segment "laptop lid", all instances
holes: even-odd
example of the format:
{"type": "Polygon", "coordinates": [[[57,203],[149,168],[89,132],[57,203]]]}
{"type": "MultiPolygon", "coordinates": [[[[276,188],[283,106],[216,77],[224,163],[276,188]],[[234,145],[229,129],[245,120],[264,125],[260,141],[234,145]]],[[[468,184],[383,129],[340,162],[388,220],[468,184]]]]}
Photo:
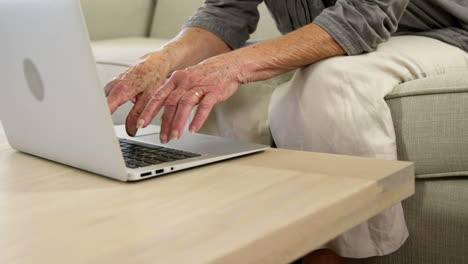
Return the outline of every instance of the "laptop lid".
{"type": "Polygon", "coordinates": [[[87,30],[82,16],[79,0],[0,0],[0,34],[2,41],[0,52],[0,75],[2,82],[0,89],[0,115],[9,143],[16,149],[38,156],[120,180],[127,181],[127,173],[115,134],[103,91],[99,84],[96,68],[90,47],[87,30]]]}

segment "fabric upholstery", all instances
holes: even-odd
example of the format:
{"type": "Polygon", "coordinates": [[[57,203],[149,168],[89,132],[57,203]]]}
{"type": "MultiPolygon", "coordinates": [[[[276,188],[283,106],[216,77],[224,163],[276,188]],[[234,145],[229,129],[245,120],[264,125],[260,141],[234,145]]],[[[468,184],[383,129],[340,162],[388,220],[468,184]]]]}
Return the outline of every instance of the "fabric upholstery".
{"type": "Polygon", "coordinates": [[[113,38],[132,37],[136,36],[143,37],[147,37],[149,33],[150,28],[153,15],[155,1],[151,0],[81,0],[82,7],[88,27],[91,40],[97,40],[113,38]]]}
{"type": "Polygon", "coordinates": [[[115,64],[128,67],[134,64],[142,56],[149,52],[157,49],[167,42],[167,39],[143,38],[123,38],[119,39],[115,39],[96,41],[92,41],[92,47],[96,61],[103,64],[115,64]]]}
{"type": "Polygon", "coordinates": [[[181,29],[184,23],[195,11],[204,1],[202,0],[194,0],[178,1],[177,0],[178,4],[174,4],[174,0],[158,0],[156,8],[154,12],[153,24],[151,30],[150,37],[155,38],[164,38],[169,39],[175,36],[181,29]]]}
{"type": "Polygon", "coordinates": [[[403,205],[410,234],[409,238],[399,251],[387,256],[362,259],[347,260],[345,264],[410,264],[419,263],[430,264],[453,263],[468,263],[468,191],[468,178],[464,177],[456,178],[422,179],[416,182],[416,194],[403,202],[403,205]]]}
{"type": "Polygon", "coordinates": [[[387,102],[391,108],[397,139],[399,159],[414,161],[416,165],[416,173],[418,178],[423,178],[447,176],[459,176],[468,175],[468,139],[467,135],[468,127],[468,70],[442,74],[438,76],[429,77],[405,83],[397,86],[391,94],[387,96],[387,102]]]}

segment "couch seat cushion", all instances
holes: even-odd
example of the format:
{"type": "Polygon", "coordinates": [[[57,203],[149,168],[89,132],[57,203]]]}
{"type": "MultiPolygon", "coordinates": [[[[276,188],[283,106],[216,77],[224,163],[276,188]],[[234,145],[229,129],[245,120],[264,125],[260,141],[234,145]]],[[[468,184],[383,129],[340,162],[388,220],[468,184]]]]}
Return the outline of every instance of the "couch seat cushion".
{"type": "Polygon", "coordinates": [[[100,64],[113,64],[122,65],[127,67],[133,64],[142,56],[151,51],[153,51],[159,48],[168,41],[167,39],[147,38],[124,38],[120,39],[116,39],[96,41],[92,42],[92,47],[96,61],[100,64]]]}

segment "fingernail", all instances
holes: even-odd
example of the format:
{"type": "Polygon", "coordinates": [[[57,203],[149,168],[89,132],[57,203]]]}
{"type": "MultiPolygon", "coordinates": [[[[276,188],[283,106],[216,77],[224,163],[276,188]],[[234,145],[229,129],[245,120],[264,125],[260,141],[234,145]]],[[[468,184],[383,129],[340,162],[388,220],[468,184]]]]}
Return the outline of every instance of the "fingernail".
{"type": "Polygon", "coordinates": [[[161,134],[160,139],[161,143],[166,144],[167,142],[167,136],[165,134],[161,134]]]}
{"type": "Polygon", "coordinates": [[[145,121],[143,119],[139,119],[136,126],[137,128],[138,129],[139,129],[143,128],[145,121]]]}
{"type": "Polygon", "coordinates": [[[171,140],[175,140],[178,139],[178,135],[179,137],[178,132],[177,130],[173,130],[171,133],[171,140]]]}

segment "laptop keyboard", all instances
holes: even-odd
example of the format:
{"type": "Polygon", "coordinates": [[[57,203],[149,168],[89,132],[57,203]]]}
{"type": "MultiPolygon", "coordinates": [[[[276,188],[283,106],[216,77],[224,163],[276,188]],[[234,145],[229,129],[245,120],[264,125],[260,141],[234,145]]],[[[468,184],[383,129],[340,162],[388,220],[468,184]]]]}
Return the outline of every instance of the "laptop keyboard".
{"type": "Polygon", "coordinates": [[[123,156],[127,167],[134,169],[149,166],[156,165],[167,162],[171,162],[185,159],[197,157],[202,155],[189,152],[158,146],[153,146],[149,147],[126,142],[122,140],[119,140],[120,145],[123,156]]]}

